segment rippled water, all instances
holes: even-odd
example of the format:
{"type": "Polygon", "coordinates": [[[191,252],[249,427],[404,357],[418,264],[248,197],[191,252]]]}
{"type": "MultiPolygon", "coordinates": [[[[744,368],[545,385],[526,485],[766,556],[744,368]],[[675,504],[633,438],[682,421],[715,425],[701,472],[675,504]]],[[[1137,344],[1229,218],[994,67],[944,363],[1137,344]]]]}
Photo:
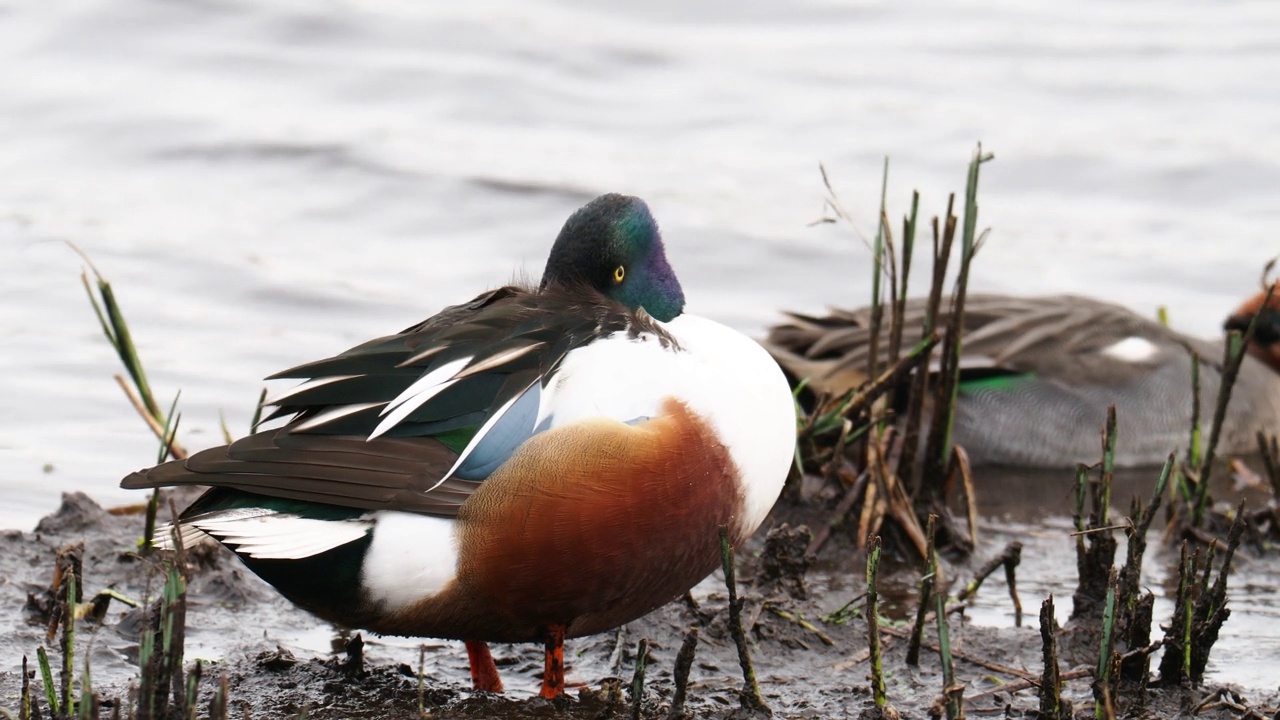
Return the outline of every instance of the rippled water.
{"type": "Polygon", "coordinates": [[[0,3],[0,527],[30,527],[64,489],[84,489],[109,504],[137,500],[115,486],[122,474],[153,461],[156,445],[110,378],[119,369],[84,299],[73,241],[113,280],[160,398],[182,391],[182,441],[193,449],[217,442],[220,412],[236,433],[245,430],[263,375],[402,327],[522,272],[536,277],[551,239],[570,210],[601,191],[623,191],[647,197],[662,225],[693,310],[757,333],[784,307],[815,310],[827,303],[861,303],[868,294],[867,254],[860,239],[841,227],[809,227],[822,209],[818,162],[825,163],[865,235],[873,231],[883,155],[892,156],[889,200],[896,216],[917,187],[930,214],[963,187],[964,165],[979,139],[998,159],[983,170],[981,223],[994,231],[974,270],[976,290],[1090,293],[1148,312],[1164,303],[1178,326],[1206,336],[1254,285],[1264,260],[1280,251],[1280,109],[1273,74],[1280,65],[1280,7],[1268,2],[980,2],[604,3],[509,0],[461,3],[174,0],[83,0],[73,3],[0,3]]]}
{"type": "Polygon", "coordinates": [[[28,526],[64,489],[85,488],[112,503],[130,500],[115,481],[154,456],[154,444],[109,377],[118,370],[82,295],[72,240],[114,281],[158,393],[166,399],[182,389],[182,439],[193,448],[215,442],[220,411],[237,432],[245,427],[263,375],[406,325],[521,272],[536,277],[551,239],[568,212],[599,191],[624,191],[647,197],[659,218],[693,310],[753,332],[775,319],[777,309],[862,302],[868,293],[867,254],[857,236],[841,228],[807,226],[822,210],[818,163],[827,163],[845,203],[869,234],[875,217],[882,156],[891,155],[890,205],[902,213],[912,188],[923,189],[925,210],[939,212],[949,191],[962,189],[965,164],[978,139],[998,156],[983,175],[982,220],[994,233],[976,268],[977,289],[1014,292],[1077,291],[1115,299],[1145,312],[1166,303],[1179,326],[1206,335],[1255,283],[1262,263],[1280,249],[1269,232],[1280,220],[1280,105],[1274,101],[1272,69],[1280,65],[1280,9],[1269,3],[1091,2],[1035,9],[1018,2],[581,3],[577,2],[362,3],[87,0],[75,3],[0,3],[0,480],[6,492],[0,526],[28,526]]]}

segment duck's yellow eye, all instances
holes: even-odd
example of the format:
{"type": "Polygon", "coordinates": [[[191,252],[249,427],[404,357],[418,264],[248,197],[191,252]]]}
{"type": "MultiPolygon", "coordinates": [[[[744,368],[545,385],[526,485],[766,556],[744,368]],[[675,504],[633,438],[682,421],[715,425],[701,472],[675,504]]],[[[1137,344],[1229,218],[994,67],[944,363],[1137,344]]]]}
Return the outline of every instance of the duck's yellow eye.
{"type": "Polygon", "coordinates": [[[618,266],[613,273],[613,280],[615,284],[620,284],[624,280],[625,276],[625,270],[624,266],[618,266]]]}

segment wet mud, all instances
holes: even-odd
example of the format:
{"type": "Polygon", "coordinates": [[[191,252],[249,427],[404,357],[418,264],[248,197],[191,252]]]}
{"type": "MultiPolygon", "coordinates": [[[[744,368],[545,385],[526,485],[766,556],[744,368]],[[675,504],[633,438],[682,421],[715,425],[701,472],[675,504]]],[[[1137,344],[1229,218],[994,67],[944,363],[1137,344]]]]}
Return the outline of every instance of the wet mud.
{"type": "MultiPolygon", "coordinates": [[[[727,592],[718,572],[687,596],[618,631],[570,641],[566,648],[568,693],[554,702],[535,697],[542,665],[541,648],[531,645],[493,646],[506,694],[472,692],[462,643],[356,635],[318,620],[288,604],[222,549],[211,545],[194,549],[188,589],[186,665],[201,664],[199,715],[204,717],[223,677],[227,680],[229,717],[284,718],[414,717],[421,711],[435,718],[671,718],[677,655],[690,629],[699,631],[682,716],[729,719],[754,715],[740,702],[743,677],[728,622],[727,592]],[[648,661],[638,707],[633,692],[638,644],[647,639],[648,661]]],[[[789,529],[829,522],[829,506],[781,504],[764,527],[787,528],[757,535],[738,555],[738,589],[761,694],[776,718],[874,718],[865,620],[860,616],[864,558],[846,532],[835,531],[817,559],[806,557],[806,531],[789,529]]],[[[951,578],[962,582],[1013,538],[1026,543],[1018,590],[1026,611],[1021,628],[1013,626],[1011,602],[1000,572],[993,575],[951,624],[958,680],[965,685],[966,711],[972,717],[1034,717],[1043,660],[1036,610],[1047,594],[1057,597],[1064,692],[1079,717],[1094,716],[1090,679],[1071,672],[1097,663],[1097,635],[1066,622],[1076,575],[1067,524],[994,518],[984,523],[984,541],[975,557],[945,568],[951,578]]],[[[107,512],[83,494],[71,494],[31,532],[7,531],[0,539],[0,696],[0,707],[17,712],[24,654],[33,669],[37,646],[57,655],[56,642],[46,635],[55,555],[64,547],[83,542],[83,589],[86,602],[108,589],[141,603],[158,596],[161,582],[154,560],[139,557],[140,511],[107,512]]],[[[1251,643],[1251,631],[1273,623],[1280,606],[1264,594],[1276,584],[1280,559],[1262,552],[1251,554],[1231,580],[1248,598],[1223,628],[1224,651],[1253,655],[1239,678],[1233,678],[1231,663],[1214,665],[1204,686],[1168,689],[1122,687],[1118,717],[1207,717],[1273,717],[1280,702],[1280,653],[1275,645],[1251,643]]],[[[908,617],[913,615],[919,569],[911,562],[888,557],[880,585],[885,677],[889,702],[903,718],[930,717],[941,711],[942,676],[931,622],[918,668],[906,664],[908,617]]],[[[127,718],[136,688],[142,610],[110,598],[99,622],[89,614],[76,627],[77,678],[87,657],[104,718],[117,706],[127,718]]],[[[1164,576],[1154,569],[1149,580],[1160,595],[1164,576]]],[[[1168,620],[1168,607],[1156,611],[1157,623],[1168,620]]]]}

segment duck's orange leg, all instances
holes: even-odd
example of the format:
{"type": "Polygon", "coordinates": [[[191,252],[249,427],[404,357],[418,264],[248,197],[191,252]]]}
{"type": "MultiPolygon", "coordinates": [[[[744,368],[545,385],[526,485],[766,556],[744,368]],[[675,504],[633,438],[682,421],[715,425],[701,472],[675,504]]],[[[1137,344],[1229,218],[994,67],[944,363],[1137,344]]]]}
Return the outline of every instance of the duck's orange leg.
{"type": "Polygon", "coordinates": [[[564,672],[564,659],[563,655],[566,626],[562,625],[552,625],[547,628],[545,639],[545,666],[543,680],[540,693],[542,697],[550,699],[559,696],[564,690],[565,683],[564,672]]]}
{"type": "Polygon", "coordinates": [[[465,644],[468,655],[473,686],[475,690],[499,693],[503,692],[503,685],[487,643],[480,641],[467,640],[465,644]]]}

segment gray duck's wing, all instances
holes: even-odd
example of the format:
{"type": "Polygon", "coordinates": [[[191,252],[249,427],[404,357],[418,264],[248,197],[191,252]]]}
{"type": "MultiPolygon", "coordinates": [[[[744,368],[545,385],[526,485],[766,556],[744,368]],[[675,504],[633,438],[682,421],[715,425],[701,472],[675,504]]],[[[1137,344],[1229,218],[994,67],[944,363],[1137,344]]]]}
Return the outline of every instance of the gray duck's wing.
{"type": "MultiPolygon", "coordinates": [[[[966,300],[961,363],[963,376],[978,377],[1007,374],[1029,374],[1067,384],[1126,385],[1158,365],[1186,355],[1193,346],[1203,352],[1205,345],[1117,305],[1077,296],[1022,297],[976,294],[966,300]]],[[[817,389],[838,393],[863,382],[870,348],[870,308],[851,310],[833,309],[826,317],[789,313],[788,321],[772,327],[764,344],[784,368],[797,379],[807,377],[817,389]]],[[[927,300],[914,299],[907,302],[902,348],[909,348],[921,340],[927,300]]],[[[887,363],[887,327],[880,341],[880,365],[887,363]]],[[[949,322],[950,312],[945,302],[937,321],[940,328],[949,322]]]]}

